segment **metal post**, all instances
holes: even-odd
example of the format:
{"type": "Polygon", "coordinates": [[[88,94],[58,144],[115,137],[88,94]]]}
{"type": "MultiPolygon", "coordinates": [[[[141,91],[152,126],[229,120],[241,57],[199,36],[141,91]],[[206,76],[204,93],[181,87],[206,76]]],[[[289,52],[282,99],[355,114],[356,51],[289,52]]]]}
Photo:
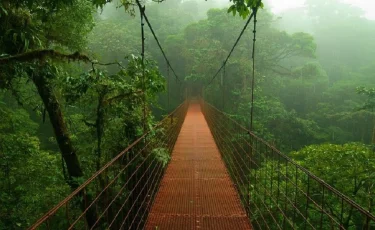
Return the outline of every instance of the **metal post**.
{"type": "Polygon", "coordinates": [[[144,7],[140,7],[141,21],[141,26],[142,44],[142,50],[141,54],[142,60],[142,78],[143,104],[143,132],[146,133],[146,95],[145,76],[145,66],[144,62],[145,52],[145,44],[144,25],[144,17],[145,5],[144,7]]]}
{"type": "Polygon", "coordinates": [[[226,69],[226,63],[224,62],[223,72],[221,76],[221,80],[222,92],[222,109],[223,113],[225,109],[225,87],[224,80],[226,71],[225,67],[226,69]]]}
{"type": "Polygon", "coordinates": [[[256,33],[256,26],[257,18],[256,20],[257,12],[257,8],[255,8],[253,9],[254,13],[254,24],[253,35],[254,33],[253,40],[253,44],[252,57],[253,63],[252,68],[253,66],[252,75],[252,82],[251,89],[252,87],[251,94],[251,109],[250,114],[251,112],[250,123],[250,131],[253,132],[253,119],[254,103],[254,99],[255,81],[255,51],[256,33]]]}
{"type": "Polygon", "coordinates": [[[170,111],[170,81],[169,66],[167,62],[167,89],[168,93],[167,91],[168,95],[168,106],[167,104],[168,114],[170,111]]]}

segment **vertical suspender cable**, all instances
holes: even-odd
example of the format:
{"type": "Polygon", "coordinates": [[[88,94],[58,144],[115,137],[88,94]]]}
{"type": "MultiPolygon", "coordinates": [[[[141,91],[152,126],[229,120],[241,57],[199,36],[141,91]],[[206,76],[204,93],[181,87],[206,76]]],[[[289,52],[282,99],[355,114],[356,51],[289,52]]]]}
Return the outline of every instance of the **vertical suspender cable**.
{"type": "Polygon", "coordinates": [[[236,41],[230,51],[224,62],[213,76],[206,86],[206,87],[213,83],[215,79],[223,68],[224,68],[224,64],[225,62],[225,65],[231,56],[234,50],[241,38],[245,31],[247,27],[254,15],[254,12],[252,12],[250,16],[242,30],[239,36],[238,36],[236,41]]]}
{"type": "Polygon", "coordinates": [[[250,131],[253,132],[253,119],[254,103],[254,99],[255,81],[255,51],[256,33],[256,28],[257,18],[256,20],[257,12],[258,8],[256,7],[257,8],[253,8],[254,16],[254,22],[253,37],[253,41],[252,58],[253,62],[252,69],[252,76],[251,95],[251,102],[250,119],[250,131]]]}
{"type": "Polygon", "coordinates": [[[167,108],[168,110],[168,114],[170,111],[170,87],[171,89],[170,84],[170,79],[169,66],[167,62],[167,86],[168,100],[167,98],[168,102],[167,108]]]}
{"type": "MultiPolygon", "coordinates": [[[[154,38],[160,50],[161,51],[164,58],[166,60],[168,65],[169,65],[170,69],[173,73],[177,81],[181,82],[181,81],[177,75],[175,71],[171,65],[170,62],[167,57],[160,43],[158,38],[157,37],[153,28],[151,25],[150,21],[149,21],[147,16],[145,12],[145,10],[143,10],[143,15],[144,19],[148,26],[150,30],[150,31],[154,38]]],[[[146,7],[142,7],[140,1],[141,0],[135,0],[135,2],[140,9],[143,8],[143,9],[146,7]]]]}
{"type": "MultiPolygon", "coordinates": [[[[257,7],[256,7],[252,9],[254,17],[253,39],[252,59],[253,63],[252,68],[252,76],[251,95],[251,100],[250,119],[250,132],[253,132],[253,120],[254,104],[254,100],[255,80],[255,52],[256,32],[256,27],[257,19],[256,19],[258,7],[260,6],[261,2],[261,0],[258,3],[257,7]]],[[[250,191],[248,191],[247,202],[250,211],[251,200],[250,199],[250,191]]],[[[250,137],[251,148],[250,151],[250,156],[252,156],[253,152],[253,147],[254,147],[251,136],[250,137]]],[[[249,164],[250,170],[252,162],[250,160],[249,164]]]]}
{"type": "Polygon", "coordinates": [[[221,84],[222,86],[222,109],[224,113],[225,107],[225,83],[224,85],[226,70],[226,63],[224,62],[223,72],[221,84]]]}
{"type": "Polygon", "coordinates": [[[145,5],[144,7],[140,7],[141,21],[142,47],[141,58],[142,56],[142,80],[143,102],[143,132],[146,133],[146,94],[145,75],[145,65],[144,61],[145,55],[145,45],[144,26],[144,17],[145,5]]]}
{"type": "MultiPolygon", "coordinates": [[[[141,30],[142,48],[141,52],[142,76],[142,87],[143,95],[142,93],[143,111],[142,121],[143,127],[143,132],[145,135],[146,131],[146,95],[145,76],[145,65],[144,61],[145,57],[145,44],[144,25],[144,20],[145,6],[141,7],[143,6],[139,5],[140,14],[141,18],[141,30]]],[[[137,182],[138,180],[138,176],[136,173],[135,178],[137,182]]],[[[146,145],[146,142],[147,140],[145,136],[144,141],[146,145]]],[[[136,188],[135,192],[138,193],[139,193],[136,188]]],[[[148,186],[146,186],[147,188],[148,191],[148,186]]]]}

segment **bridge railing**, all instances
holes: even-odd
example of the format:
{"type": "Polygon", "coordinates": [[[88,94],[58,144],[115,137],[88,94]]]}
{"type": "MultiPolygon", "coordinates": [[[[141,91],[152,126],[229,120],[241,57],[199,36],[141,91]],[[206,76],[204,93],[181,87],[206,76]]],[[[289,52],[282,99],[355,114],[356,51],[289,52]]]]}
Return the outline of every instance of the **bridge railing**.
{"type": "Polygon", "coordinates": [[[252,223],[254,229],[371,229],[375,229],[375,216],[306,169],[301,166],[269,144],[249,131],[225,114],[202,100],[201,105],[206,119],[233,181],[237,187],[242,203],[245,208],[252,223]]]}
{"type": "Polygon", "coordinates": [[[187,111],[188,103],[187,101],[182,104],[174,111],[163,119],[153,130],[145,134],[129,146],[87,180],[80,185],[76,190],[57,205],[36,222],[30,229],[117,229],[143,229],[148,213],[153,201],[171,153],[179,133],[187,111]]]}

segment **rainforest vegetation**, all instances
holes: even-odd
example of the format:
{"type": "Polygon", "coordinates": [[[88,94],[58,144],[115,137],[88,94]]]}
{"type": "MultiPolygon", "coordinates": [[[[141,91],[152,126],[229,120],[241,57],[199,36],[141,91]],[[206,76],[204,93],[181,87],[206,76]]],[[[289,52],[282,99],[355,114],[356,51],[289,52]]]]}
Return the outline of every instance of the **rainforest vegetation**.
{"type": "MultiPolygon", "coordinates": [[[[145,54],[143,63],[141,53],[141,26],[138,8],[133,1],[79,0],[1,0],[0,5],[0,229],[25,229],[106,163],[153,126],[188,97],[201,97],[246,127],[250,121],[253,30],[247,29],[222,72],[208,87],[204,87],[222,64],[241,30],[250,12],[243,1],[219,2],[196,0],[169,0],[145,3],[148,17],[178,78],[178,81],[168,66],[149,28],[145,27],[145,54]],[[146,82],[142,80],[144,62],[146,82]],[[143,102],[147,105],[145,112],[143,102]]],[[[254,124],[253,132],[270,143],[374,214],[375,212],[375,21],[366,18],[358,6],[335,0],[307,0],[303,9],[290,9],[279,15],[272,14],[265,0],[258,11],[255,56],[254,124]]],[[[246,1],[257,6],[258,0],[246,1]]],[[[262,167],[271,167],[271,162],[262,167]]]]}

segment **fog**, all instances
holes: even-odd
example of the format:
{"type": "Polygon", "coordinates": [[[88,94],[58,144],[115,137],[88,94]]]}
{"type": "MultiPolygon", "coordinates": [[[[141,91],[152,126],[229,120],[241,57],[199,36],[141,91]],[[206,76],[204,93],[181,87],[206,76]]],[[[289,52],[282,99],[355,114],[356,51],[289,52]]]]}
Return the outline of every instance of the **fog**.
{"type": "MultiPolygon", "coordinates": [[[[253,17],[245,29],[246,23],[254,9],[241,5],[241,0],[184,0],[144,1],[146,21],[142,25],[137,1],[129,0],[1,0],[0,8],[0,229],[24,229],[112,159],[147,132],[152,143],[160,143],[157,138],[165,132],[156,124],[185,101],[195,100],[212,105],[224,116],[241,125],[246,132],[222,139],[227,143],[238,144],[238,139],[249,134],[256,136],[282,152],[326,181],[374,214],[375,128],[375,5],[372,0],[263,0],[264,8],[258,8],[256,25],[253,17]]],[[[169,150],[161,146],[152,150],[152,157],[164,167],[170,159],[169,150]]],[[[362,221],[346,209],[347,226],[363,229],[362,221]]],[[[55,229],[62,229],[69,221],[62,221],[62,212],[56,215],[55,229]]],[[[131,170],[136,169],[141,156],[130,164],[131,170]]],[[[171,116],[170,126],[183,122],[171,116]]],[[[78,205],[73,203],[65,207],[77,206],[73,215],[80,214],[78,205]]],[[[265,168],[273,166],[263,162],[256,167],[265,168]]],[[[332,212],[345,209],[332,205],[332,212]]],[[[103,186],[104,175],[96,186],[103,186]]]]}
{"type": "MultiPolygon", "coordinates": [[[[375,21],[371,19],[374,9],[367,1],[314,0],[298,1],[270,1],[264,1],[265,7],[260,10],[256,55],[258,59],[257,66],[259,96],[268,98],[264,103],[269,104],[270,96],[278,102],[285,113],[296,112],[295,119],[303,119],[307,122],[313,122],[313,126],[303,128],[309,129],[315,137],[307,137],[305,144],[330,140],[334,142],[361,141],[371,144],[373,122],[371,118],[372,110],[365,110],[359,115],[359,110],[372,98],[367,98],[357,90],[361,87],[370,88],[374,86],[375,78],[372,72],[375,62],[375,21]],[[295,78],[296,70],[300,72],[299,80],[295,78]],[[365,119],[359,118],[353,116],[365,116],[365,119]]],[[[222,93],[219,86],[204,87],[224,59],[246,21],[237,17],[225,15],[226,9],[231,4],[225,1],[167,1],[159,4],[151,2],[146,5],[146,11],[149,16],[162,45],[176,70],[192,88],[195,93],[205,88],[208,92],[206,96],[219,103],[219,96],[213,96],[222,93]]],[[[225,109],[234,114],[240,114],[240,104],[246,102],[250,78],[251,29],[248,29],[227,65],[227,72],[232,73],[227,76],[228,84],[233,84],[226,87],[228,100],[239,103],[225,109]],[[241,86],[242,97],[235,96],[234,92],[241,86]]],[[[140,28],[137,8],[135,17],[129,16],[112,4],[106,6],[100,16],[104,21],[119,20],[119,27],[131,30],[133,34],[115,33],[123,42],[119,47],[120,53],[139,51],[140,28]]],[[[165,64],[152,36],[146,27],[146,54],[158,61],[161,71],[166,74],[165,64]]],[[[263,119],[270,109],[262,111],[259,107],[257,119],[263,119]]],[[[265,128],[265,135],[273,136],[274,128],[265,128]]],[[[269,126],[269,121],[259,120],[259,125],[269,126]]],[[[107,60],[120,56],[114,51],[107,60]]],[[[94,34],[100,31],[100,22],[94,30],[94,34]]],[[[106,53],[96,45],[97,53],[106,53]]],[[[248,119],[246,114],[242,114],[246,123],[248,119]]]]}

